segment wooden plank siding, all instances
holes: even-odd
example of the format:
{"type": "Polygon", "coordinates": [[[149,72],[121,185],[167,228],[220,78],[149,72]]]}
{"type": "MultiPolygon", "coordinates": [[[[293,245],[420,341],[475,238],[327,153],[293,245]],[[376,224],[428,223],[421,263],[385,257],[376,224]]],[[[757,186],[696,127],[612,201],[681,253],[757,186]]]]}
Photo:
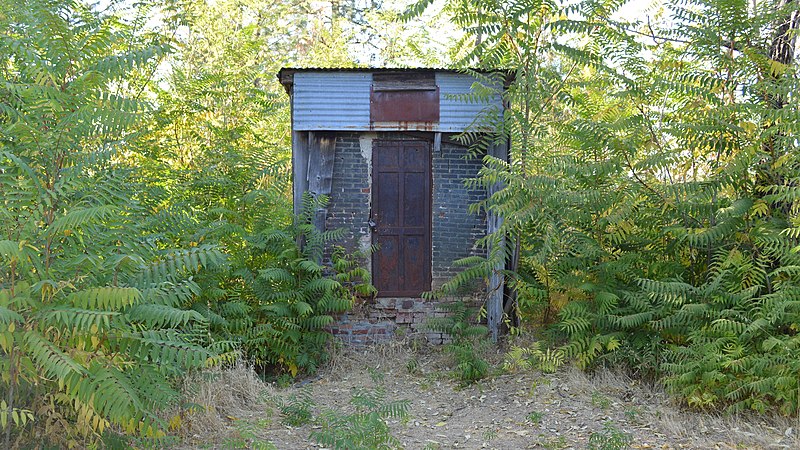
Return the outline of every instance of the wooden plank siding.
{"type": "MultiPolygon", "coordinates": [[[[321,195],[329,196],[331,193],[331,187],[334,167],[335,147],[336,136],[329,134],[309,133],[308,181],[308,191],[317,198],[321,195]]],[[[327,208],[316,208],[314,219],[314,226],[320,231],[325,231],[325,221],[327,214],[327,208]]]]}

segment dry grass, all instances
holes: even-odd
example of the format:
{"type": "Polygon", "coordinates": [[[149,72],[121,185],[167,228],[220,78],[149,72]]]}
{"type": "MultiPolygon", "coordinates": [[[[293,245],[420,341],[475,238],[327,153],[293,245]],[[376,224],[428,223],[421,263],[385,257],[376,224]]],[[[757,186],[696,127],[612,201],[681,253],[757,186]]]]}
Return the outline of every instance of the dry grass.
{"type": "Polygon", "coordinates": [[[589,396],[600,393],[620,402],[648,403],[652,408],[642,409],[643,415],[640,420],[653,425],[666,435],[686,441],[693,448],[737,448],[721,441],[738,443],[739,448],[773,448],[777,436],[785,434],[787,430],[794,434],[796,447],[800,449],[800,442],[797,438],[797,431],[793,428],[795,419],[776,416],[740,415],[736,416],[690,411],[684,408],[668,395],[661,386],[644,383],[631,378],[623,372],[602,369],[592,374],[588,374],[574,367],[565,370],[564,384],[574,393],[589,396]]]}
{"type": "MultiPolygon", "coordinates": [[[[587,437],[600,423],[609,422],[635,437],[637,442],[676,448],[704,449],[709,448],[800,448],[800,443],[784,436],[786,430],[793,426],[792,420],[775,417],[732,417],[688,411],[669,397],[660,386],[648,384],[620,372],[601,370],[588,374],[575,368],[563,367],[555,374],[528,373],[496,375],[475,385],[457,389],[446,374],[452,362],[441,349],[408,338],[363,349],[331,347],[329,362],[316,377],[299,381],[289,388],[279,389],[261,381],[251,368],[243,364],[208,370],[185,381],[186,401],[202,406],[190,412],[184,412],[178,433],[186,449],[203,445],[214,448],[233,441],[251,443],[259,440],[274,442],[278,448],[315,448],[309,439],[313,424],[288,428],[274,406],[302,390],[308,390],[314,398],[314,416],[326,409],[339,410],[346,408],[353,389],[367,387],[374,384],[373,373],[382,374],[391,399],[410,399],[413,421],[408,424],[393,424],[393,431],[410,448],[418,448],[434,433],[443,442],[463,441],[465,433],[476,439],[486,432],[493,448],[523,448],[541,433],[546,437],[563,436],[577,449],[585,446],[587,437]],[[542,425],[526,422],[529,411],[543,412],[542,425]],[[240,427],[250,424],[258,435],[244,438],[240,427]],[[537,386],[535,395],[527,394],[530,382],[537,386]],[[410,372],[410,363],[417,368],[410,372]]],[[[500,362],[502,353],[485,355],[500,362]]]]}
{"type": "Polygon", "coordinates": [[[362,368],[369,367],[378,370],[389,368],[403,367],[415,354],[432,352],[432,347],[417,339],[403,338],[361,349],[345,347],[341,345],[332,345],[329,352],[329,360],[325,367],[320,369],[320,375],[332,381],[337,381],[362,368]]]}
{"type": "Polygon", "coordinates": [[[186,378],[183,389],[185,402],[199,406],[183,412],[180,426],[176,431],[182,437],[204,440],[206,436],[213,435],[215,439],[234,433],[235,429],[230,423],[240,419],[250,419],[256,416],[264,417],[265,411],[270,410],[267,399],[275,393],[275,389],[261,380],[251,366],[240,362],[229,366],[212,368],[186,378]]]}

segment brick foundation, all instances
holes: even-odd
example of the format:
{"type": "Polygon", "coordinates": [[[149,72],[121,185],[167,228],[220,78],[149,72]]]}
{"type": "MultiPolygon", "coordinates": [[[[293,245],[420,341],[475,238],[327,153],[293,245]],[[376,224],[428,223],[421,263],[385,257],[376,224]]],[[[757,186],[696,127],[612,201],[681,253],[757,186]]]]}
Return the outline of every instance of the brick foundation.
{"type": "Polygon", "coordinates": [[[444,317],[446,312],[436,307],[434,302],[417,298],[378,298],[371,304],[367,304],[355,311],[349,312],[339,316],[337,322],[328,328],[333,335],[346,345],[360,347],[388,342],[399,336],[414,336],[423,337],[430,343],[435,345],[446,344],[450,340],[448,335],[428,330],[425,326],[427,319],[434,317],[444,317]]]}

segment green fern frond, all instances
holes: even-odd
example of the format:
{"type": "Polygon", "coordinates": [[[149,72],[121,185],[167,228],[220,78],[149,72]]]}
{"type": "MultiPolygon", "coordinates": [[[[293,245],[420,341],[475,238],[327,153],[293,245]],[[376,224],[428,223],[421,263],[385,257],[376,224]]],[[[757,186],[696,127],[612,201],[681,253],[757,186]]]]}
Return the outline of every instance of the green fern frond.
{"type": "Polygon", "coordinates": [[[103,310],[118,311],[135,304],[141,300],[141,293],[138,289],[129,287],[97,287],[75,292],[68,295],[67,300],[76,307],[86,309],[96,309],[103,310]]]}
{"type": "Polygon", "coordinates": [[[75,374],[81,375],[85,373],[85,368],[55,345],[48,339],[38,332],[34,330],[29,330],[24,333],[22,337],[23,349],[37,365],[46,376],[64,380],[75,374]]]}
{"type": "Polygon", "coordinates": [[[152,304],[138,304],[127,310],[127,319],[133,322],[145,324],[150,328],[174,328],[194,322],[205,322],[206,318],[197,311],[180,309],[166,305],[152,304]]]}

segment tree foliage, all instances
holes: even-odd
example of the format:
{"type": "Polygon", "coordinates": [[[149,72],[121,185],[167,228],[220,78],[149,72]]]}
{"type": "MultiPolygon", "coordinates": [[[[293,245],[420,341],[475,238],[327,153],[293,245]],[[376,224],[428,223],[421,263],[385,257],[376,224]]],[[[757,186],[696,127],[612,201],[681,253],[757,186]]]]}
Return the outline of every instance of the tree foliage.
{"type": "Polygon", "coordinates": [[[330,335],[325,329],[335,321],[333,317],[350,309],[359,296],[369,296],[374,293],[369,272],[361,266],[362,262],[357,255],[350,255],[332,244],[343,235],[341,230],[319,231],[313,225],[314,212],[325,199],[314,199],[308,194],[304,199],[302,211],[295,223],[283,229],[259,228],[245,236],[246,247],[237,253],[238,258],[229,265],[227,270],[209,274],[203,283],[215,286],[197,309],[212,322],[211,333],[219,339],[232,341],[242,350],[246,358],[266,373],[287,373],[294,377],[299,373],[313,373],[325,360],[330,335]],[[325,256],[326,249],[332,249],[332,254],[325,256]]]}
{"type": "Polygon", "coordinates": [[[6,447],[34,442],[73,447],[91,445],[110,430],[147,438],[160,438],[168,427],[158,411],[180,399],[174,384],[187,371],[243,356],[278,372],[312,371],[323,360],[330,314],[348,308],[356,291],[368,292],[368,276],[338,251],[326,267],[315,255],[330,236],[318,236],[301,220],[284,232],[291,222],[288,177],[288,113],[279,84],[265,82],[263,71],[273,72],[281,61],[269,61],[268,52],[292,47],[297,41],[271,41],[264,33],[281,21],[272,16],[247,26],[248,15],[229,3],[218,3],[210,13],[187,3],[153,10],[147,3],[133,5],[133,19],[122,20],[112,7],[102,13],[82,3],[45,0],[23,5],[11,0],[3,4],[0,56],[0,217],[4,225],[0,239],[0,395],[0,418],[6,447]],[[162,17],[165,30],[151,30],[145,24],[155,15],[162,17]],[[182,41],[181,27],[204,29],[182,41]],[[163,61],[169,61],[171,71],[162,79],[163,61]],[[296,241],[301,238],[308,242],[301,250],[296,241]]]}
{"type": "MultiPolygon", "coordinates": [[[[348,2],[320,11],[316,2],[263,4],[251,1],[111,2],[105,10],[74,0],[0,0],[0,319],[0,423],[5,447],[36,442],[72,447],[93,445],[110,431],[156,439],[167,429],[158,409],[179,399],[174,382],[187,371],[245,356],[269,373],[294,375],[315,370],[324,360],[328,325],[359,296],[373,293],[360,259],[330,245],[340,232],[316,232],[309,217],[317,202],[308,197],[301,217],[291,217],[289,109],[285,94],[272,75],[282,66],[352,66],[370,54],[379,63],[441,65],[446,50],[424,45],[429,30],[402,25],[431,11],[431,1],[422,0],[399,15],[396,6],[370,12],[348,2]]],[[[504,218],[499,231],[482,242],[493,249],[488,258],[461,261],[468,268],[444,287],[454,291],[474,278],[487,278],[503,261],[523,325],[544,323],[559,347],[514,348],[508,367],[539,366],[551,371],[569,357],[585,367],[616,362],[661,379],[692,406],[797,413],[800,396],[800,337],[800,215],[796,39],[800,15],[795,1],[674,0],[646,21],[620,20],[621,0],[530,0],[505,2],[450,0],[427,21],[448,17],[465,32],[450,50],[462,68],[503,69],[500,73],[477,72],[476,97],[492,95],[504,84],[508,108],[496,123],[497,134],[466,133],[482,152],[490,145],[510,143],[510,160],[488,157],[476,183],[493,194],[477,206],[504,218]]],[[[483,333],[483,327],[463,327],[465,310],[454,304],[454,316],[437,324],[463,337],[455,347],[467,380],[486,374],[467,337],[483,333]]],[[[388,415],[365,403],[367,433],[388,415]]]]}
{"type": "Polygon", "coordinates": [[[2,59],[3,83],[0,87],[0,117],[2,148],[0,155],[0,214],[4,226],[0,249],[0,289],[3,413],[6,446],[11,445],[12,429],[19,439],[36,435],[40,440],[71,446],[92,441],[109,427],[156,438],[164,427],[154,409],[177,398],[169,378],[192,368],[213,364],[216,355],[202,338],[209,322],[186,306],[200,287],[191,279],[198,270],[224,265],[224,255],[212,244],[177,249],[150,227],[152,212],[141,206],[131,168],[123,163],[129,142],[137,136],[135,126],[150,106],[122,84],[171,50],[169,43],[138,38],[114,17],[98,14],[77,3],[54,1],[4,4],[2,59]]]}
{"type": "MultiPolygon", "coordinates": [[[[797,64],[793,59],[799,12],[795,2],[747,2],[693,0],[668,3],[659,22],[621,21],[616,13],[623,1],[550,2],[451,2],[448,8],[457,23],[472,33],[463,65],[510,69],[516,79],[505,94],[510,105],[497,135],[483,138],[478,147],[510,139],[511,162],[488,157],[478,184],[504,187],[478,206],[503,216],[502,229],[486,241],[508,236],[506,249],[489,257],[512,262],[506,275],[514,286],[523,322],[554,322],[550,332],[565,343],[558,351],[586,367],[603,362],[623,362],[634,369],[660,377],[692,406],[763,410],[775,405],[787,414],[798,411],[800,367],[791,355],[796,352],[798,317],[798,169],[797,64]]],[[[489,260],[472,274],[485,277],[497,265],[489,260]]],[[[487,76],[481,83],[489,89],[496,81],[487,76]]]]}

